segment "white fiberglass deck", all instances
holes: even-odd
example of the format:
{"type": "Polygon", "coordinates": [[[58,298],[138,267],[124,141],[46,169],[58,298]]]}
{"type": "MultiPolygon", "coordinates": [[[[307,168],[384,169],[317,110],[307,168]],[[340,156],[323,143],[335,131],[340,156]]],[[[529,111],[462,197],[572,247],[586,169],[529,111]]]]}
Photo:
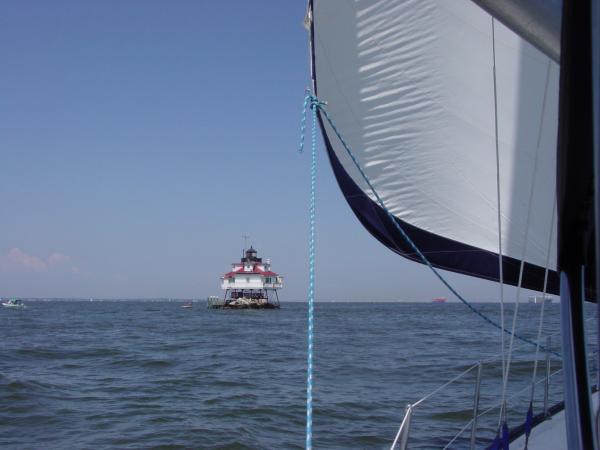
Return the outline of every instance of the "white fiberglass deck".
{"type": "MultiPolygon", "coordinates": [[[[528,450],[562,450],[567,449],[567,443],[565,423],[565,413],[563,409],[562,411],[541,423],[532,430],[528,445],[528,450]]],[[[523,435],[510,444],[510,448],[521,449],[525,448],[525,436],[523,435]]],[[[596,410],[598,403],[598,393],[594,393],[592,398],[593,400],[593,409],[596,410]]]]}

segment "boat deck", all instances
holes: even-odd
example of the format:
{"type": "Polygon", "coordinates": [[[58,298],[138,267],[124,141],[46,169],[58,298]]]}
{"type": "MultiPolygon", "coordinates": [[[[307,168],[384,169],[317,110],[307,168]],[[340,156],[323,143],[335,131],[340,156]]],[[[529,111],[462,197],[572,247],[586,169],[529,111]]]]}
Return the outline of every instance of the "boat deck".
{"type": "MultiPolygon", "coordinates": [[[[565,409],[547,419],[532,429],[527,448],[530,450],[563,450],[568,448],[567,443],[565,419],[565,409]]],[[[510,444],[510,448],[521,449],[525,448],[525,435],[518,438],[510,444]]],[[[598,391],[592,397],[594,411],[598,405],[598,391]]]]}

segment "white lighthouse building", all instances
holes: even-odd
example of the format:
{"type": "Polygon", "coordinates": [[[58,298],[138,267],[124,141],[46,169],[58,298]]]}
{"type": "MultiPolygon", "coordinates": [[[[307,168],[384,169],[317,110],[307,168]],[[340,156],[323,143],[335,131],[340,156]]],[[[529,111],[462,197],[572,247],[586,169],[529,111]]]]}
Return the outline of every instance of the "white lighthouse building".
{"type": "Polygon", "coordinates": [[[271,270],[270,259],[263,262],[262,258],[258,258],[256,250],[251,246],[244,254],[240,261],[232,264],[232,270],[221,277],[221,288],[225,291],[224,300],[217,302],[209,303],[209,307],[231,309],[272,309],[279,308],[279,301],[277,292],[283,285],[283,277],[271,270]]]}

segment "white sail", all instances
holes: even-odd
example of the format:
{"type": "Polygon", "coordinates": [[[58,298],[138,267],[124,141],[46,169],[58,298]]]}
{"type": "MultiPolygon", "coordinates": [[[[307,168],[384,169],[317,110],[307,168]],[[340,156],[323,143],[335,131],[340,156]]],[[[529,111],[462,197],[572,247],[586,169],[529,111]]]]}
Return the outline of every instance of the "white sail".
{"type": "MultiPolygon", "coordinates": [[[[542,289],[544,268],[549,254],[549,269],[556,270],[556,240],[548,247],[551,228],[555,227],[556,153],[559,66],[496,20],[492,39],[492,17],[469,0],[387,0],[357,1],[313,0],[313,78],[317,96],[327,103],[327,110],[385,204],[437,267],[497,280],[498,222],[496,144],[496,119],[499,148],[501,238],[506,267],[505,281],[516,284],[519,260],[527,261],[523,286],[542,289]],[[496,87],[493,72],[494,51],[496,63],[496,87]],[[494,87],[497,93],[497,115],[495,114],[494,87]]],[[[334,172],[350,204],[362,223],[388,247],[415,259],[375,205],[375,199],[328,124],[322,123],[334,172]]],[[[549,291],[556,292],[558,284],[554,273],[549,291]]]]}

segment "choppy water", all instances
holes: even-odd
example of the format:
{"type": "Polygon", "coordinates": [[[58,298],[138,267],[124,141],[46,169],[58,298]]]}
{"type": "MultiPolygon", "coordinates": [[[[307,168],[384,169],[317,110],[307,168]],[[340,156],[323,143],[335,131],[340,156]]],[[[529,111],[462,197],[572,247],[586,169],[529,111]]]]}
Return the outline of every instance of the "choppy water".
{"type": "MultiPolygon", "coordinates": [[[[304,447],[306,309],[303,304],[285,303],[280,311],[207,311],[200,303],[188,311],[175,302],[30,302],[26,311],[0,309],[0,448],[140,448],[289,449],[304,447]]],[[[314,447],[320,449],[389,448],[408,403],[412,403],[478,361],[499,355],[499,333],[459,304],[321,303],[316,306],[314,447]]],[[[442,448],[470,418],[475,374],[470,374],[415,410],[410,437],[411,448],[442,448]]],[[[517,343],[509,387],[512,394],[530,383],[533,351],[517,343]]],[[[482,410],[497,402],[500,388],[500,364],[487,363],[483,368],[482,410]]],[[[540,305],[521,305],[519,331],[534,338],[540,305]]],[[[511,426],[524,418],[528,391],[511,402],[511,426]]],[[[484,416],[478,435],[482,445],[492,437],[497,411],[484,416]]],[[[547,306],[545,334],[558,332],[559,304],[547,306]]],[[[552,396],[560,398],[560,374],[552,378],[552,396]]],[[[487,314],[497,315],[498,305],[479,305],[487,314]]],[[[467,434],[451,448],[464,448],[467,434]]],[[[542,399],[543,389],[540,384],[535,399],[542,399]]],[[[554,337],[554,348],[559,351],[559,336],[554,337]]]]}

